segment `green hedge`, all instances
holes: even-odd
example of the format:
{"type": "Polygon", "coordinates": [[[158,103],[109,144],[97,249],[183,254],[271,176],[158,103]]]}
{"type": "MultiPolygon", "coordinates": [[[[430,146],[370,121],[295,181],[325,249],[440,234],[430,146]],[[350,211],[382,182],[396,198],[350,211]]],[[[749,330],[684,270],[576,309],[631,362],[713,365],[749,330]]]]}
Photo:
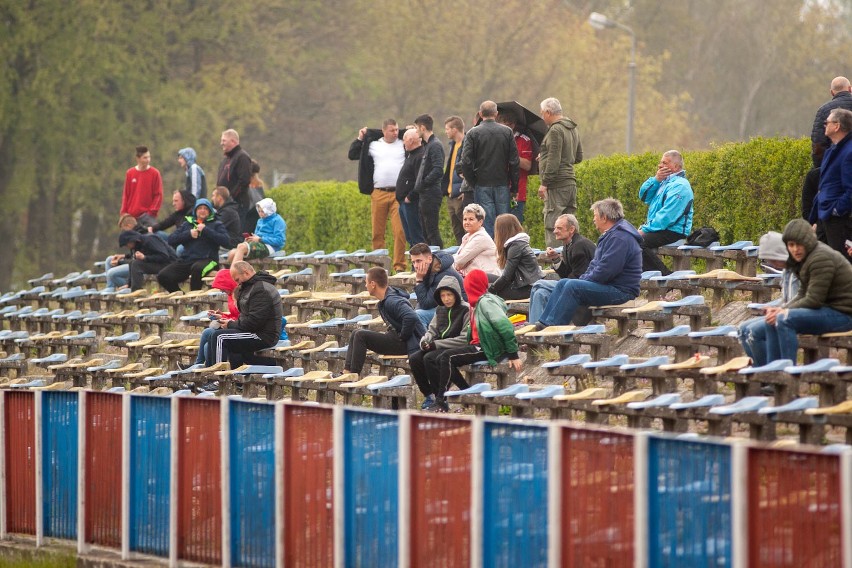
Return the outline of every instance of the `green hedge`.
{"type": "MultiPolygon", "coordinates": [[[[756,240],[768,230],[781,230],[787,222],[798,214],[802,181],[810,166],[810,143],[808,139],[757,138],[745,143],[728,143],[709,150],[684,153],[686,169],[695,194],[695,227],[709,225],[717,229],[725,243],[741,240],[756,240]]],[[[287,251],[297,251],[370,249],[370,198],[359,193],[355,182],[294,182],[269,191],[288,225],[287,251]]],[[[594,240],[597,236],[588,210],[594,201],[608,197],[616,197],[624,203],[626,217],[638,227],[644,220],[647,208],[638,200],[638,188],[655,170],[661,153],[602,156],[587,160],[578,166],[578,216],[582,232],[594,240]]],[[[531,236],[533,246],[543,247],[542,202],[537,198],[538,177],[529,178],[529,194],[524,225],[531,236]]],[[[440,221],[441,233],[447,246],[454,244],[448,218],[444,212],[440,221]]],[[[389,227],[386,242],[392,246],[389,227]]]]}

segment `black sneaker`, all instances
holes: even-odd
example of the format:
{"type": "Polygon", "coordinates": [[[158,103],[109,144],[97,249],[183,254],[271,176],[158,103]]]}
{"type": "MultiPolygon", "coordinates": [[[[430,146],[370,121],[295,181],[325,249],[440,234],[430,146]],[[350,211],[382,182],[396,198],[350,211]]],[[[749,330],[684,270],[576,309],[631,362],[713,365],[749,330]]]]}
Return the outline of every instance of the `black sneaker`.
{"type": "Polygon", "coordinates": [[[217,381],[213,381],[213,382],[203,385],[199,390],[203,392],[214,392],[218,391],[219,387],[219,382],[217,381]]]}

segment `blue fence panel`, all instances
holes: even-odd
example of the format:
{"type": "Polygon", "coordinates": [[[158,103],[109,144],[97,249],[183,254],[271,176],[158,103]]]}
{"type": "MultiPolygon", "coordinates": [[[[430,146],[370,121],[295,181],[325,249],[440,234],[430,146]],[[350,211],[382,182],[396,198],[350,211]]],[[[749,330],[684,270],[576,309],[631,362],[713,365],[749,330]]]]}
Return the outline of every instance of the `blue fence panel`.
{"type": "Polygon", "coordinates": [[[399,424],[397,415],[348,410],[344,414],[344,443],[345,449],[344,470],[345,566],[367,567],[372,566],[390,568],[398,565],[398,450],[399,424]]]}
{"type": "Polygon", "coordinates": [[[231,557],[233,566],[270,567],[275,566],[275,435],[274,405],[234,401],[230,405],[230,418],[229,425],[230,447],[231,543],[231,557]]]}
{"type": "Polygon", "coordinates": [[[648,500],[649,567],[711,567],[732,566],[731,450],[729,446],[715,443],[650,437],[649,441],[648,464],[648,500]]]}
{"type": "Polygon", "coordinates": [[[58,392],[44,391],[42,395],[42,415],[43,507],[44,536],[68,539],[75,539],[77,535],[78,459],[78,394],[74,392],[58,392]]]}
{"type": "Polygon", "coordinates": [[[171,399],[150,396],[133,396],[131,400],[130,419],[130,509],[129,516],[130,550],[162,556],[169,556],[170,519],[169,514],[170,482],[171,399]]]}
{"type": "Polygon", "coordinates": [[[483,565],[497,568],[546,567],[548,551],[548,432],[547,427],[511,425],[486,421],[484,434],[483,465],[483,565]]]}

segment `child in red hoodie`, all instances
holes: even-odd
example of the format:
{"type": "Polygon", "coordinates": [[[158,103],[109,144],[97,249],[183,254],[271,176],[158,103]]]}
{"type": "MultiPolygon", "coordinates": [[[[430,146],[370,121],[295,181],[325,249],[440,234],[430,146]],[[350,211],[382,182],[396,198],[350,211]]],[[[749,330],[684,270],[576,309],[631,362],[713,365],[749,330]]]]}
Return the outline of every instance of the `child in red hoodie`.
{"type": "Polygon", "coordinates": [[[506,305],[502,298],[486,292],[489,285],[488,278],[485,272],[475,268],[464,277],[464,286],[470,306],[470,322],[467,332],[468,345],[445,350],[439,360],[439,395],[438,408],[446,413],[448,406],[442,395],[448,389],[451,382],[462,390],[470,386],[459,371],[462,366],[477,362],[486,361],[491,365],[496,365],[503,357],[508,358],[508,365],[518,373],[522,368],[514,328],[507,315],[506,305]]]}
{"type": "Polygon", "coordinates": [[[211,310],[207,312],[211,319],[210,326],[202,332],[199,345],[199,351],[194,364],[204,363],[206,368],[215,363],[212,356],[208,355],[207,344],[214,331],[222,327],[223,323],[232,320],[237,320],[239,317],[239,311],[233,296],[233,292],[237,285],[230,274],[230,270],[226,268],[218,271],[212,284],[212,288],[220,290],[227,294],[229,312],[222,312],[218,310],[211,310]]]}

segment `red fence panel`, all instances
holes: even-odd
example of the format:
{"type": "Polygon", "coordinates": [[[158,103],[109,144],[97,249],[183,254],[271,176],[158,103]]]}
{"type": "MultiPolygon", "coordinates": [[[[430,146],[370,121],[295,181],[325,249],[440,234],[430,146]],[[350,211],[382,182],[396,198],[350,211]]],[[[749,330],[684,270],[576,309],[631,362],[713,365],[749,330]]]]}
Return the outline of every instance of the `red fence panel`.
{"type": "Polygon", "coordinates": [[[222,564],[222,517],[221,496],[222,490],[221,465],[220,400],[181,398],[178,404],[178,536],[178,558],[211,564],[222,564]]]}
{"type": "Polygon", "coordinates": [[[634,557],[634,436],[599,430],[578,429],[566,427],[562,431],[562,479],[561,483],[562,527],[562,566],[574,568],[604,566],[608,568],[633,567],[634,557]]]}
{"type": "Polygon", "coordinates": [[[35,408],[33,392],[5,392],[4,396],[5,406],[5,422],[6,506],[6,526],[8,532],[36,535],[35,458],[35,408]]]}
{"type": "Polygon", "coordinates": [[[754,568],[806,567],[811,568],[842,566],[843,562],[842,551],[841,468],[839,455],[802,452],[765,448],[748,448],[748,525],[749,567],[754,568]]]}
{"type": "Polygon", "coordinates": [[[284,410],[284,533],[285,565],[292,568],[309,568],[317,566],[332,566],[334,561],[333,546],[334,535],[333,478],[334,453],[333,416],[331,408],[287,405],[284,410]]]}
{"type": "Polygon", "coordinates": [[[416,568],[433,566],[452,567],[465,567],[470,565],[470,532],[472,437],[472,424],[470,420],[436,418],[414,414],[411,418],[411,475],[411,567],[416,568]]]}
{"type": "Polygon", "coordinates": [[[121,543],[122,447],[122,431],[123,399],[121,394],[99,392],[86,392],[85,436],[86,440],[85,466],[86,470],[85,495],[85,542],[119,548],[121,543]]]}

